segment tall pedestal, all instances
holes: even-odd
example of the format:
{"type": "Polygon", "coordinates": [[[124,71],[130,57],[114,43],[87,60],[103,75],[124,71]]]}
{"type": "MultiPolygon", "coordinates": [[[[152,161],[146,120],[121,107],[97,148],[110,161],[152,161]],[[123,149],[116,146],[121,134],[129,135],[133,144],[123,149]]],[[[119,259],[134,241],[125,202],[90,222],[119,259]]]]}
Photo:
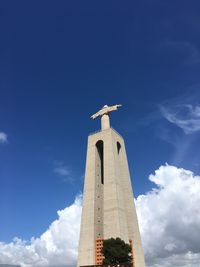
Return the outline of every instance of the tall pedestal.
{"type": "Polygon", "coordinates": [[[127,243],[131,243],[133,250],[133,255],[134,267],[145,267],[145,265],[138,224],[132,189],[130,177],[124,142],[123,138],[115,131],[110,128],[88,136],[88,141],[86,167],[83,200],[83,205],[79,246],[78,257],[78,266],[84,266],[100,264],[102,260],[100,249],[104,239],[119,237],[127,243]]]}

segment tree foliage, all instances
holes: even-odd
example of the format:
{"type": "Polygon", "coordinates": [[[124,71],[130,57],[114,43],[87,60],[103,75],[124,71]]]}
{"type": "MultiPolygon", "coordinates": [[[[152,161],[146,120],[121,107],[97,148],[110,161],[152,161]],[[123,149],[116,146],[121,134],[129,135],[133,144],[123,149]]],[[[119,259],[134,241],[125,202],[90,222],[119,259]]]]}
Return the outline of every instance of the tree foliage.
{"type": "Polygon", "coordinates": [[[115,238],[109,238],[111,239],[104,240],[103,243],[102,253],[104,257],[103,264],[109,264],[124,263],[128,263],[132,262],[131,251],[131,247],[130,245],[125,243],[124,241],[119,238],[113,239],[115,238]]]}

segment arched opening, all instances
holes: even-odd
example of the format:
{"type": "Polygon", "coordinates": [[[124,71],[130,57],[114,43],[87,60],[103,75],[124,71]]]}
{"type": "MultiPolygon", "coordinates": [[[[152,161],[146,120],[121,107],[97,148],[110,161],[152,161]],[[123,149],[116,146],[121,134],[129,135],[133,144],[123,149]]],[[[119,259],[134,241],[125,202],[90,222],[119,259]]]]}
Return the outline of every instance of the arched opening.
{"type": "Polygon", "coordinates": [[[100,166],[100,173],[101,183],[104,184],[104,145],[102,140],[99,140],[96,144],[97,151],[99,156],[100,166]]]}
{"type": "Polygon", "coordinates": [[[117,143],[117,147],[118,155],[120,153],[121,147],[120,143],[118,141],[117,143]]]}

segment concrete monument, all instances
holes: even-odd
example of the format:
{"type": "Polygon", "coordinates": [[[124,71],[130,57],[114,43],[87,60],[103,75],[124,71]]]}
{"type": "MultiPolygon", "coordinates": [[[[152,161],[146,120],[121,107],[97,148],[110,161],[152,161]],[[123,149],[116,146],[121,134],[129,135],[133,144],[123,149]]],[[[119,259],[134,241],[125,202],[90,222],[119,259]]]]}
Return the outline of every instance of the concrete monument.
{"type": "Polygon", "coordinates": [[[133,267],[145,267],[145,264],[140,235],[133,195],[125,147],[123,139],[114,129],[110,128],[110,123],[109,116],[110,112],[117,110],[121,105],[109,106],[105,106],[90,118],[95,119],[101,116],[101,131],[93,134],[89,135],[88,140],[87,154],[83,200],[83,208],[82,213],[80,237],[78,255],[78,266],[101,265],[103,258],[101,251],[103,240],[113,237],[114,238],[119,237],[127,243],[130,243],[132,249],[133,267]]]}

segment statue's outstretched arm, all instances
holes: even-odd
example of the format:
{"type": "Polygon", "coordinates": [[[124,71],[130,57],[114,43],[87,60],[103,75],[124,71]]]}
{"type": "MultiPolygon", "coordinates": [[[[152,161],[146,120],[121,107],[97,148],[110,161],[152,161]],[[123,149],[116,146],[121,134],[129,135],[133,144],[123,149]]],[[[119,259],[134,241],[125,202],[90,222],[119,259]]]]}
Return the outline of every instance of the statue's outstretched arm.
{"type": "Polygon", "coordinates": [[[95,119],[99,116],[98,112],[94,114],[89,118],[93,119],[95,119]]]}
{"type": "Polygon", "coordinates": [[[119,107],[123,106],[120,104],[118,105],[111,106],[109,107],[110,106],[105,106],[100,110],[96,113],[94,114],[89,118],[94,119],[95,119],[99,116],[103,116],[104,114],[108,114],[109,112],[114,111],[118,109],[118,107],[119,107]]]}
{"type": "Polygon", "coordinates": [[[117,105],[116,105],[109,107],[109,112],[117,110],[117,109],[123,105],[119,104],[117,105]]]}

